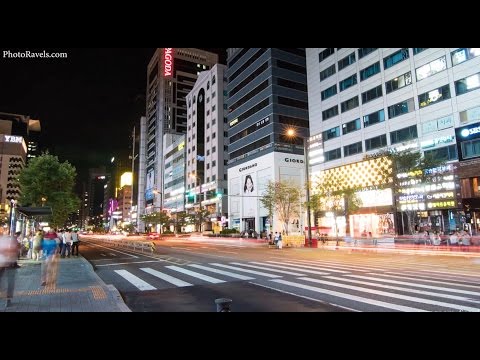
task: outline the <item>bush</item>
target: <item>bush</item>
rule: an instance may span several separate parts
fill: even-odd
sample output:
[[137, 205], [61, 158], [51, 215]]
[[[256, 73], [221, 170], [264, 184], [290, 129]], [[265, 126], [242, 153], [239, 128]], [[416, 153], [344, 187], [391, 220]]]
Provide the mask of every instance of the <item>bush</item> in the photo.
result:
[[173, 232], [169, 230], [166, 230], [162, 233], [165, 235], [172, 235], [173, 233]]
[[225, 229], [221, 231], [222, 236], [223, 235], [234, 234], [239, 234], [238, 230], [234, 229]]

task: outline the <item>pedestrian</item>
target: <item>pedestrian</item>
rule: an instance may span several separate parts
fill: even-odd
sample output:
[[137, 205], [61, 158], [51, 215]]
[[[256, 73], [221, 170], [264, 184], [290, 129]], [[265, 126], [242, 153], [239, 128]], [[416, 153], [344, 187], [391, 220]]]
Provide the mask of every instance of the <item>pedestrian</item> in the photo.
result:
[[56, 253], [57, 245], [55, 239], [57, 238], [57, 234], [51, 228], [43, 239], [42, 246], [43, 254], [45, 259], [42, 265], [41, 278], [41, 286], [45, 286], [48, 284], [53, 284], [57, 273], [56, 268], [57, 263], [56, 258]]
[[6, 275], [7, 281], [7, 286], [5, 307], [10, 306], [13, 298], [15, 282], [16, 273], [18, 265], [17, 262], [20, 247], [18, 242], [15, 237], [2, 237], [0, 240], [0, 283], [4, 275]]
[[74, 230], [71, 235], [72, 241], [72, 248], [71, 252], [72, 256], [78, 256], [78, 248], [79, 242], [78, 231], [76, 230]]
[[278, 242], [277, 243], [278, 249], [282, 249], [283, 244], [282, 241], [282, 234], [279, 234], [278, 238]]
[[33, 239], [32, 246], [32, 259], [35, 261], [40, 261], [41, 257], [40, 258], [40, 253], [42, 249], [43, 235], [43, 231], [39, 229]]

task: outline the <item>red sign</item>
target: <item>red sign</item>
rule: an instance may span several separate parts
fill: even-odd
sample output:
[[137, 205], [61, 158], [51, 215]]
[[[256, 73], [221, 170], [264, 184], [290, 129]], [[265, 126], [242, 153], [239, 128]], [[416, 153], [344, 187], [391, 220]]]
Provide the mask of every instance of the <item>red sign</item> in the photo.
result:
[[164, 75], [165, 77], [170, 76], [170, 78], [173, 74], [173, 66], [174, 62], [173, 55], [173, 49], [171, 48], [165, 48], [164, 51]]

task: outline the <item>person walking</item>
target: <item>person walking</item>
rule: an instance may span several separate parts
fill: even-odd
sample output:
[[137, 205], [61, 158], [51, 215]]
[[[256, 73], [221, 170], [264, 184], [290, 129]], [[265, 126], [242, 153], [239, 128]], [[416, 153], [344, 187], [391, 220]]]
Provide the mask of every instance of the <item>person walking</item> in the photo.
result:
[[75, 230], [71, 233], [72, 244], [72, 248], [71, 252], [72, 256], [78, 256], [78, 251], [79, 239], [78, 232], [79, 231]]
[[32, 259], [35, 261], [40, 261], [41, 257], [40, 258], [40, 253], [42, 249], [43, 235], [43, 231], [39, 230], [36, 234], [33, 239], [32, 246]]
[[57, 238], [57, 234], [51, 229], [45, 236], [42, 243], [42, 248], [45, 259], [42, 265], [41, 278], [41, 286], [46, 286], [47, 284], [51, 284], [55, 281], [56, 271], [56, 258], [57, 244], [55, 240]]
[[15, 282], [16, 272], [18, 266], [17, 262], [19, 251], [20, 246], [16, 238], [8, 237], [2, 237], [0, 240], [0, 284], [4, 274], [7, 279], [7, 286], [5, 307], [10, 306], [13, 298]]
[[278, 241], [277, 243], [278, 249], [282, 249], [283, 245], [282, 240], [282, 234], [280, 233], [278, 237]]

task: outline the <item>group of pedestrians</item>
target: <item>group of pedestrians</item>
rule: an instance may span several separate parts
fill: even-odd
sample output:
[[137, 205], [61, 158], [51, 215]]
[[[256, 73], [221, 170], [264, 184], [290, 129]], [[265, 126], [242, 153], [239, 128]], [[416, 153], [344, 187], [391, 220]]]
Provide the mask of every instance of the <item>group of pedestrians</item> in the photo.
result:
[[39, 261], [46, 258], [46, 252], [43, 248], [45, 239], [53, 239], [55, 242], [55, 253], [63, 257], [78, 256], [78, 252], [79, 238], [77, 230], [71, 231], [62, 229], [58, 231], [51, 229], [47, 232], [39, 230], [35, 233], [31, 233], [25, 237], [22, 241], [19, 241], [21, 245], [20, 256], [25, 256], [34, 260]]

